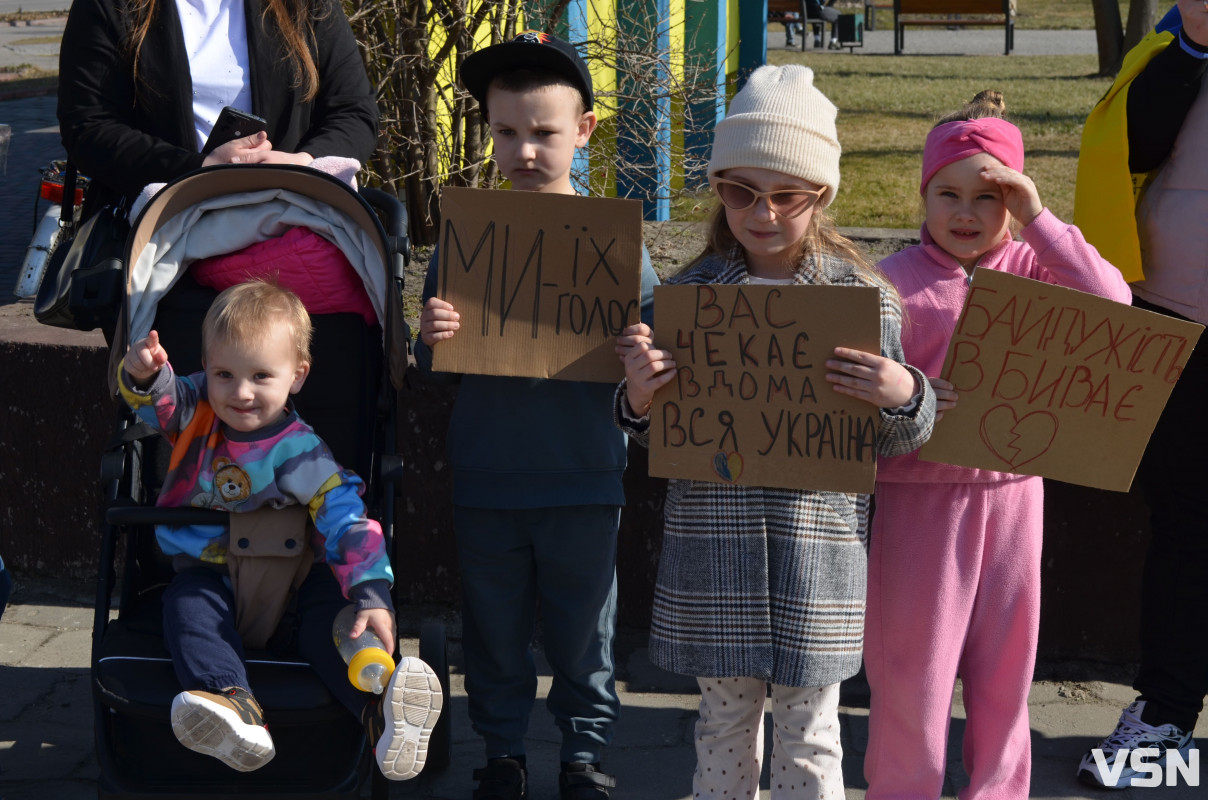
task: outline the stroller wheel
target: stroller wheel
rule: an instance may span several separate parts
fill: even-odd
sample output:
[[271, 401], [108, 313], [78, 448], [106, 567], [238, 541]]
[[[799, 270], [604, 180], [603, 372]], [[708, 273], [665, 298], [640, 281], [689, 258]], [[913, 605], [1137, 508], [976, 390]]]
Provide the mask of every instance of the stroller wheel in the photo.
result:
[[425, 768], [428, 771], [443, 771], [448, 768], [451, 758], [451, 716], [449, 703], [450, 693], [446, 627], [440, 622], [426, 622], [421, 625], [419, 640], [419, 657], [430, 666], [439, 679], [442, 687], [444, 713], [441, 714], [431, 734]]

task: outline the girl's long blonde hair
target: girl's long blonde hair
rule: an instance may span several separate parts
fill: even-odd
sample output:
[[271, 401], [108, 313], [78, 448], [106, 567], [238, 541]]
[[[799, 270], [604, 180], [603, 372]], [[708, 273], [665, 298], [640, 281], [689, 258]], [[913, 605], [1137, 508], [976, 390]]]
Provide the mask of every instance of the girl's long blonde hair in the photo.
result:
[[[302, 89], [304, 100], [311, 101], [317, 93], [319, 82], [318, 68], [309, 47], [314, 38], [313, 23], [314, 13], [310, 0], [265, 0], [264, 18], [269, 18], [279, 31], [285, 43], [291, 65], [295, 76], [294, 87]], [[173, 0], [127, 0], [126, 9], [131, 21], [128, 39], [125, 44], [133, 65], [133, 77], [136, 87], [139, 79], [138, 66], [141, 49], [161, 2]]]

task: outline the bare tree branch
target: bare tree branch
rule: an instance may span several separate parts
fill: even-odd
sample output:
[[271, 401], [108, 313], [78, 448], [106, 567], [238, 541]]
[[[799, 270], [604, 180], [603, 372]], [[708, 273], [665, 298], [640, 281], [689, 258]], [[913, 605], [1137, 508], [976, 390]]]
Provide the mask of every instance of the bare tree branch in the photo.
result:
[[[477, 104], [456, 78], [464, 61], [479, 40], [497, 43], [515, 37], [523, 6], [526, 25], [556, 33], [570, 0], [522, 3], [518, 0], [481, 0], [469, 15], [466, 0], [344, 0], [372, 83], [377, 89], [382, 133], [375, 156], [367, 167], [369, 185], [379, 185], [407, 201], [413, 241], [430, 243], [439, 221], [439, 192], [443, 185], [495, 187], [502, 178], [489, 154], [489, 129]], [[596, 93], [597, 111], [606, 121], [592, 145], [591, 174], [575, 175], [576, 180], [598, 193], [620, 176], [652, 182], [657, 166], [621, 158], [613, 140], [622, 116], [627, 137], [642, 143], [654, 142], [671, 122], [657, 113], [658, 100], [668, 101], [673, 109], [688, 109], [716, 98], [716, 53], [686, 58], [681, 79], [669, 67], [671, 54], [657, 47], [659, 29], [669, 22], [638, 13], [595, 29], [585, 47], [589, 61], [620, 70], [616, 89]], [[702, 174], [706, 164], [703, 154], [686, 152], [674, 136], [670, 161], [680, 175]], [[664, 186], [661, 196], [674, 198], [678, 192]]]

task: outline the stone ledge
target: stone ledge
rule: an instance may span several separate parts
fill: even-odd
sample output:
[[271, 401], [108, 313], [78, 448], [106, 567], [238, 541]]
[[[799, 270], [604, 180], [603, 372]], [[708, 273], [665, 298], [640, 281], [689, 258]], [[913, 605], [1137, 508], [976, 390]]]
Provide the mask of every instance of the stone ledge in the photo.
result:
[[0, 343], [95, 348], [106, 349], [105, 339], [99, 331], [82, 332], [42, 325], [33, 317], [33, 306], [31, 301], [19, 301], [6, 305], [0, 305]]
[[98, 511], [100, 497], [99, 456], [115, 419], [105, 385], [107, 351], [100, 333], [81, 333], [41, 326], [33, 318], [29, 302], [0, 306], [0, 358], [4, 376], [0, 384], [0, 512], [4, 518], [0, 528], [0, 549], [14, 570], [65, 577], [82, 577], [95, 574]]

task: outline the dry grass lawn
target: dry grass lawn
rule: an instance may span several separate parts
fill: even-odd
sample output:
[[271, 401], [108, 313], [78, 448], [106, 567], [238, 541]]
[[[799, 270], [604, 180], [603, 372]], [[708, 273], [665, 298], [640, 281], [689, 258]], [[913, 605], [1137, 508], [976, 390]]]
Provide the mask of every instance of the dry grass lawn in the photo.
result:
[[939, 116], [957, 109], [981, 89], [999, 89], [1004, 95], [1008, 115], [1023, 131], [1027, 157], [1025, 171], [1035, 180], [1042, 200], [1063, 220], [1072, 220], [1074, 183], [1082, 126], [1088, 112], [1109, 86], [1109, 80], [1091, 77], [1096, 68], [1095, 56], [1041, 56], [998, 58], [967, 56], [918, 56], [907, 59], [884, 56], [803, 53], [787, 50], [769, 51], [770, 64], [803, 63], [817, 70], [816, 85], [839, 107], [838, 130], [843, 149], [842, 184], [833, 208], [838, 224], [845, 226], [912, 228], [920, 223], [918, 185], [922, 146], [927, 132]]

